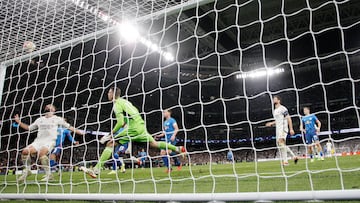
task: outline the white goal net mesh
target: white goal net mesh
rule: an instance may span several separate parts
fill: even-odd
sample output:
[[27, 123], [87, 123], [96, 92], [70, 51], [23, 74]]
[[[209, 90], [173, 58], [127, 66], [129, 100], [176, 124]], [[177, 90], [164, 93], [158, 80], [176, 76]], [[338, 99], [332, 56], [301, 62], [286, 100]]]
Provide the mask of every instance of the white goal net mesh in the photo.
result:
[[[88, 196], [77, 196], [77, 199], [170, 200], [160, 194], [199, 193], [210, 194], [214, 196], [171, 196], [172, 200], [186, 200], [227, 199], [215, 195], [227, 193], [234, 198], [234, 194], [256, 193], [249, 200], [259, 199], [266, 192], [315, 191], [331, 190], [358, 191], [360, 184], [360, 120], [359, 116], [360, 94], [360, 2], [355, 0], [340, 1], [280, 0], [265, 1], [243, 0], [200, 1], [190, 0], [124, 0], [120, 1], [102, 0], [1, 0], [0, 5], [0, 91], [1, 95], [0, 118], [1, 137], [0, 142], [0, 193], [8, 198], [69, 198], [71, 194], [92, 194]], [[112, 154], [95, 179], [80, 171], [82, 165], [92, 170], [106, 147], [99, 140], [113, 129], [116, 122], [112, 102], [108, 100], [108, 91], [112, 86], [120, 87], [122, 97], [130, 102], [139, 110], [149, 132], [159, 141], [167, 141], [167, 137], [157, 138], [167, 126], [163, 111], [170, 108], [179, 128], [175, 140], [178, 146], [185, 146], [187, 152], [184, 156], [171, 154], [167, 156], [148, 144], [132, 142], [128, 150], [118, 158]], [[66, 138], [59, 153], [49, 153], [49, 157], [57, 163], [51, 167], [53, 179], [43, 181], [44, 168], [39, 157], [33, 156], [31, 162], [32, 175], [24, 181], [18, 181], [24, 173], [24, 164], [21, 157], [24, 148], [32, 143], [37, 135], [36, 131], [26, 131], [14, 121], [14, 116], [18, 114], [22, 123], [30, 124], [43, 115], [46, 104], [54, 104], [57, 108], [56, 115], [65, 118], [69, 124], [82, 131], [85, 135], [70, 133], [74, 140]], [[265, 125], [273, 120], [274, 95], [280, 96], [282, 104], [287, 107], [296, 134], [287, 135], [286, 144], [300, 160], [296, 164], [289, 158], [289, 165], [285, 167], [277, 145], [275, 127]], [[308, 106], [321, 123], [318, 135], [319, 145], [311, 144], [314, 153], [310, 153], [306, 138], [300, 130], [303, 108]], [[35, 194], [67, 194], [62, 196], [25, 196]], [[337, 198], [329, 193], [323, 193], [322, 199]], [[297, 196], [292, 198], [314, 199], [314, 196]], [[268, 195], [264, 198], [275, 199], [281, 197]], [[100, 196], [114, 193], [121, 196]], [[120, 159], [126, 170], [123, 174]], [[171, 171], [165, 164], [170, 161]]]

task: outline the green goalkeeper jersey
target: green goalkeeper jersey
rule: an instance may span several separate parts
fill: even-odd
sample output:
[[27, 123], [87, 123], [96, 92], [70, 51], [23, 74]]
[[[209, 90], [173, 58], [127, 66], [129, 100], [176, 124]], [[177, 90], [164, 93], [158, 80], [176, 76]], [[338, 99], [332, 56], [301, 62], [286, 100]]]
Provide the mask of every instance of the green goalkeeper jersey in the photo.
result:
[[117, 122], [112, 132], [116, 132], [127, 123], [130, 125], [133, 124], [137, 124], [144, 123], [144, 122], [137, 108], [130, 102], [124, 99], [120, 98], [119, 98], [115, 100], [113, 108], [116, 118]]

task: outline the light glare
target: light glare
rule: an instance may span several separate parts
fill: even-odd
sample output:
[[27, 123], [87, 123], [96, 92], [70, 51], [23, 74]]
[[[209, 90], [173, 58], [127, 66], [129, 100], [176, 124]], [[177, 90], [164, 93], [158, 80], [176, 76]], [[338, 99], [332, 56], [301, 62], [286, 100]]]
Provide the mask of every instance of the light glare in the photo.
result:
[[274, 69], [268, 68], [269, 69], [264, 69], [252, 71], [246, 72], [236, 75], [237, 80], [238, 79], [249, 78], [256, 78], [263, 77], [268, 75], [269, 76], [274, 76], [272, 75], [283, 73], [285, 71], [284, 68], [278, 68]]
[[134, 26], [127, 22], [124, 22], [119, 25], [119, 30], [122, 37], [126, 40], [132, 42], [136, 42], [139, 37], [139, 33], [137, 29]]

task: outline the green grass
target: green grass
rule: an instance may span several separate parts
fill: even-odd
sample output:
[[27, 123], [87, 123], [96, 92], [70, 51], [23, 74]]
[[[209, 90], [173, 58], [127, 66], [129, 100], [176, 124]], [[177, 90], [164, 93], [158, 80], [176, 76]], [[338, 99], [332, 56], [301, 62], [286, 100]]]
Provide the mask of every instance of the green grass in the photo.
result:
[[97, 179], [93, 179], [80, 172], [64, 172], [61, 177], [55, 174], [55, 180], [47, 184], [38, 182], [42, 175], [33, 175], [29, 177], [26, 184], [17, 184], [15, 175], [0, 176], [0, 192], [3, 193], [134, 193], [170, 193], [193, 193], [230, 192], [285, 191], [287, 186], [288, 191], [298, 191], [311, 190], [311, 181], [314, 190], [325, 190], [342, 189], [341, 179], [345, 189], [360, 189], [360, 156], [353, 156], [351, 157], [344, 157], [332, 158], [328, 158], [324, 161], [316, 161], [307, 165], [305, 160], [300, 160], [298, 164], [285, 167], [283, 172], [278, 161], [254, 163], [245, 163], [217, 165], [213, 165], [185, 167], [180, 171], [174, 170], [170, 175], [165, 173], [163, 168], [143, 169], [128, 169], [125, 174], [119, 173], [116, 175], [107, 175], [108, 171], [104, 171]]

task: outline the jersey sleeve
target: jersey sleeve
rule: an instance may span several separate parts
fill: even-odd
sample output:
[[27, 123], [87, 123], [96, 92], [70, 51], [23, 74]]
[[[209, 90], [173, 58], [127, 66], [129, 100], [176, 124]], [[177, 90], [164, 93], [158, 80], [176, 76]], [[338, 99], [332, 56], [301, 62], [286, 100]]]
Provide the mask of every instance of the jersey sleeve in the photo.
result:
[[66, 136], [72, 143], [76, 142], [76, 141], [71, 134], [71, 131], [67, 130], [66, 130], [63, 132], [67, 135]]
[[171, 125], [173, 126], [178, 123], [176, 121], [173, 117], [171, 120]]
[[115, 104], [114, 107], [114, 111], [117, 123], [116, 121], [116, 123], [113, 129], [113, 132], [115, 132], [119, 131], [121, 127], [125, 124], [123, 112], [124, 111], [122, 105], [120, 104]]
[[313, 115], [314, 120], [317, 121], [318, 119], [316, 115]]
[[284, 117], [288, 116], [289, 114], [288, 109], [287, 108], [283, 106], [282, 111], [281, 112]]
[[29, 126], [29, 131], [32, 131], [37, 129], [38, 127], [38, 123], [40, 118], [38, 118], [30, 125]]

